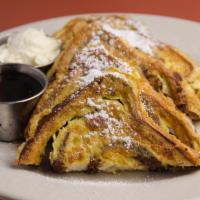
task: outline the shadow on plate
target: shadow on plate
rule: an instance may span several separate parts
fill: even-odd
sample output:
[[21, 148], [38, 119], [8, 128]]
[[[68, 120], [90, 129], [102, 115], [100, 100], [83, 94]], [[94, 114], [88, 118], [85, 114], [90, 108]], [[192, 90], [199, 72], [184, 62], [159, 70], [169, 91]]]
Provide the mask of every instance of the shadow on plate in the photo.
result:
[[60, 174], [53, 172], [51, 168], [48, 166], [43, 166], [45, 165], [38, 167], [17, 167], [11, 166], [16, 169], [21, 170], [27, 170], [32, 172], [30, 173], [32, 173], [47, 177], [51, 179], [62, 180], [64, 180], [68, 182], [82, 182], [87, 183], [85, 182], [91, 183], [95, 182], [95, 184], [99, 182], [100, 183], [107, 183], [105, 184], [114, 183], [144, 183], [160, 181], [168, 179], [173, 179], [188, 175], [196, 172], [197, 170], [178, 171], [172, 172], [173, 171], [158, 172], [132, 171], [124, 171], [118, 172], [114, 174], [108, 173], [104, 173], [100, 172], [100, 173], [91, 174], [84, 172], [73, 172]]
[[[25, 170], [38, 175], [47, 177], [53, 180], [53, 179], [70, 182], [74, 182], [95, 183], [103, 183], [107, 184], [112, 183], [142, 183], [147, 182], [145, 183], [160, 181], [168, 179], [173, 179], [185, 176], [190, 175], [193, 173], [197, 172], [197, 169], [192, 169], [176, 171], [155, 171], [151, 172], [143, 171], [124, 171], [118, 172], [114, 174], [110, 173], [99, 173], [91, 174], [84, 172], [76, 172], [64, 173], [60, 174], [53, 171], [50, 165], [48, 158], [50, 150], [51, 150], [50, 145], [48, 145], [48, 147], [45, 154], [46, 155], [43, 159], [42, 165], [38, 167], [30, 166], [10, 166], [13, 168], [19, 170]], [[51, 143], [51, 141], [50, 140], [49, 144]]]

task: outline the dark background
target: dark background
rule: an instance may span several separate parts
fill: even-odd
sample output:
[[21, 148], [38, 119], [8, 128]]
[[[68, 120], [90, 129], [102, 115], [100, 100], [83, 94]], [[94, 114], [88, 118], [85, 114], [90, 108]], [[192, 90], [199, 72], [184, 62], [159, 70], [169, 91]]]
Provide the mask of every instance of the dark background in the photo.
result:
[[39, 20], [54, 17], [74, 14], [98, 12], [131, 12], [140, 13], [155, 14], [171, 16], [183, 18], [198, 21], [200, 22], [200, 0], [0, 0], [0, 31], [25, 23]]

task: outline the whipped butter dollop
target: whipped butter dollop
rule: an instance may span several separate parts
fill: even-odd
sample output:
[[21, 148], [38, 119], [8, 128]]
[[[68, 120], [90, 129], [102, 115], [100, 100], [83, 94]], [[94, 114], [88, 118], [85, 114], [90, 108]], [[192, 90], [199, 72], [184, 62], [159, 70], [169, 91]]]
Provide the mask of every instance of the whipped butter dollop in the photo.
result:
[[46, 35], [44, 31], [35, 29], [33, 28], [29, 28], [27, 29], [12, 35], [8, 38], [7, 43], [4, 44], [0, 46], [0, 62], [5, 63], [19, 63], [28, 64], [38, 67], [36, 66], [41, 66], [49, 64], [54, 61], [60, 52], [60, 41], [52, 37]]

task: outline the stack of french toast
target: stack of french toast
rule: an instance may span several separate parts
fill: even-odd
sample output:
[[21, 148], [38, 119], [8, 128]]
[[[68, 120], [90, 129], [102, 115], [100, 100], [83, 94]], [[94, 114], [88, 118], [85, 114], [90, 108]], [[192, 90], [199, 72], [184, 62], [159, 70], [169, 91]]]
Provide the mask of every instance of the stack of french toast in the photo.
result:
[[41, 164], [46, 153], [47, 145], [52, 146], [48, 155], [49, 162], [53, 170], [57, 172], [84, 171], [91, 172], [115, 172], [121, 170], [166, 170], [171, 169], [175, 170], [195, 168], [200, 166], [200, 138], [191, 122], [200, 120], [200, 75], [198, 67], [190, 59], [177, 49], [152, 38], [147, 29], [142, 23], [129, 16], [103, 15], [105, 16], [91, 16], [72, 19], [60, 30], [53, 35], [61, 40], [63, 49], [57, 60], [48, 73], [50, 83], [45, 93], [41, 98], [34, 111], [25, 132], [25, 142], [18, 147], [16, 162], [19, 165], [32, 165], [37, 166]]

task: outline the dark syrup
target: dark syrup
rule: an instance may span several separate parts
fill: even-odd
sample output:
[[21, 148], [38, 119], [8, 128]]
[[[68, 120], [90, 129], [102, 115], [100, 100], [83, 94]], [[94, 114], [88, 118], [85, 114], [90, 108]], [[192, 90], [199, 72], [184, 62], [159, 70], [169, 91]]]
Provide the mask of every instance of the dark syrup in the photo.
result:
[[38, 81], [32, 77], [26, 74], [21, 73], [14, 71], [4, 71], [0, 73], [0, 102], [17, 101], [25, 99], [35, 95], [36, 94], [42, 90], [42, 86], [39, 81]]

